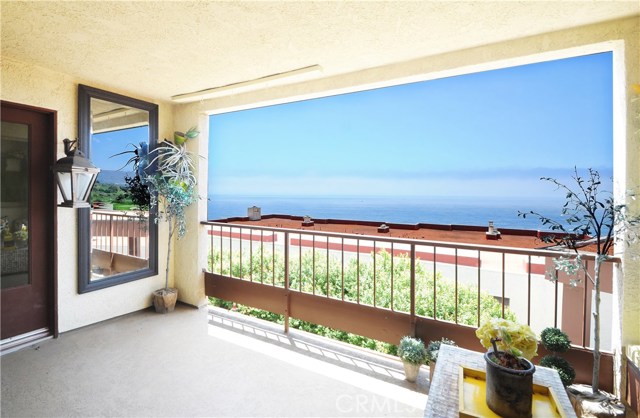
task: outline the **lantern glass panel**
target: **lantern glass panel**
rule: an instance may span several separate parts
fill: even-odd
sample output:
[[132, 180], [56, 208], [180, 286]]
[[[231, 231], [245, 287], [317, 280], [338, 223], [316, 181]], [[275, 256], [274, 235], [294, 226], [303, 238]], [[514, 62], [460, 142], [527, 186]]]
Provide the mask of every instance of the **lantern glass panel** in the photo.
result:
[[67, 172], [57, 172], [56, 175], [57, 175], [59, 187], [62, 193], [64, 201], [70, 201], [73, 199], [72, 192], [72, 186], [71, 173]]

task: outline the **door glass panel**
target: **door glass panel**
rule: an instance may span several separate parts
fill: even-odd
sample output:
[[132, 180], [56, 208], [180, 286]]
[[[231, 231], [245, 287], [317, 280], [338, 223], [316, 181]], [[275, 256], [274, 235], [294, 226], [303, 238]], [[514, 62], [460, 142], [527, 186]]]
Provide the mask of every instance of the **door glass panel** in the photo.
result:
[[91, 134], [90, 157], [95, 165], [101, 169], [91, 195], [91, 266], [90, 281], [99, 281], [113, 276], [149, 268], [149, 197], [147, 189], [140, 181], [140, 174], [136, 169], [141, 147], [148, 150], [149, 142], [149, 112], [114, 102], [91, 98], [90, 102], [91, 118]]
[[0, 208], [2, 244], [0, 279], [2, 289], [20, 286], [29, 284], [29, 225], [28, 221], [29, 205], [29, 179], [28, 160], [29, 146], [29, 125], [1, 121], [1, 183]]

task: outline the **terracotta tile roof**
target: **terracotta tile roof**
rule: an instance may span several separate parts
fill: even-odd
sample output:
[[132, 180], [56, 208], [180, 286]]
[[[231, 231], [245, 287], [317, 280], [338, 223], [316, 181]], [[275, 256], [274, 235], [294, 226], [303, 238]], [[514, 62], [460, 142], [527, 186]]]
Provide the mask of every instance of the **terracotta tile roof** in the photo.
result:
[[383, 224], [379, 222], [329, 219], [314, 219], [314, 226], [302, 227], [302, 217], [285, 215], [263, 215], [260, 220], [252, 221], [245, 217], [222, 219], [217, 222], [252, 225], [257, 226], [344, 233], [384, 237], [419, 239], [434, 241], [465, 243], [470, 244], [537, 249], [547, 248], [551, 245], [543, 241], [542, 237], [553, 233], [533, 230], [515, 229], [500, 229], [498, 224], [496, 228], [500, 231], [500, 239], [488, 239], [486, 233], [489, 228], [480, 226], [424, 224], [405, 224], [387, 223], [390, 232], [384, 233], [378, 232], [378, 227]]

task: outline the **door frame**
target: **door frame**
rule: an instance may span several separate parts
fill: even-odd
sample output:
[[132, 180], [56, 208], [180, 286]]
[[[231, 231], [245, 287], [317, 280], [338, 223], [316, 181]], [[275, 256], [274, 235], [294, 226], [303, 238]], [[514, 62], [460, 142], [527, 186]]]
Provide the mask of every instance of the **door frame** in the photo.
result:
[[[48, 230], [49, 234], [51, 252], [48, 256], [46, 261], [52, 268], [47, 292], [50, 304], [48, 316], [49, 316], [49, 336], [57, 338], [59, 333], [58, 314], [58, 263], [57, 226], [57, 202], [58, 194], [56, 184], [52, 176], [48, 186], [51, 191], [48, 205], [51, 215], [51, 225]], [[50, 170], [57, 160], [57, 111], [55, 110], [18, 103], [5, 100], [0, 100], [1, 106], [42, 114], [47, 120], [47, 129], [45, 141], [49, 144], [48, 157], [49, 167], [46, 168]], [[26, 344], [44, 336], [41, 334], [35, 334], [30, 336], [31, 333], [26, 333], [24, 339], [17, 337], [16, 344], [21, 345]], [[12, 352], [14, 344], [9, 343], [7, 347], [1, 347], [4, 355], [5, 348]]]

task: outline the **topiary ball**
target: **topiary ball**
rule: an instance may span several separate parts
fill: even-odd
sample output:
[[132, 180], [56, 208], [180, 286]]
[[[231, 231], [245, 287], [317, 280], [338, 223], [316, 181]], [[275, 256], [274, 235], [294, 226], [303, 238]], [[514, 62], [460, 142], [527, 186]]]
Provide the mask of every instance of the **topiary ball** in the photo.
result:
[[558, 373], [562, 382], [565, 387], [570, 385], [574, 382], [575, 378], [575, 371], [568, 361], [558, 356], [552, 355], [541, 358], [539, 365], [545, 367], [552, 368], [558, 371]]
[[571, 346], [571, 342], [568, 337], [566, 333], [557, 328], [551, 327], [544, 329], [541, 334], [541, 342], [546, 349], [552, 352], [564, 352], [568, 350]]

